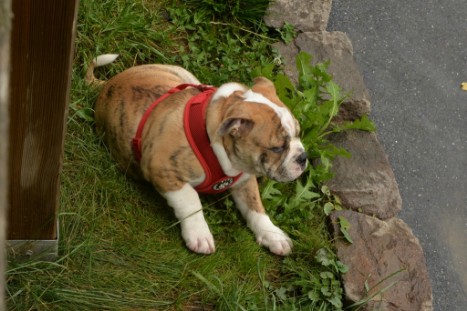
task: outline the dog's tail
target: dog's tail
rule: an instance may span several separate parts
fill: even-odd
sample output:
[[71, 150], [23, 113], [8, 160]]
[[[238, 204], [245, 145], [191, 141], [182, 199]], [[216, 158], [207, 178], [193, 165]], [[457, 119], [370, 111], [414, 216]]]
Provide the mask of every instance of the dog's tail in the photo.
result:
[[100, 80], [95, 77], [94, 74], [94, 69], [97, 67], [103, 66], [111, 63], [120, 55], [116, 54], [102, 54], [93, 59], [93, 60], [89, 65], [86, 72], [85, 80], [88, 85], [100, 85], [104, 83], [106, 82], [101, 80]]

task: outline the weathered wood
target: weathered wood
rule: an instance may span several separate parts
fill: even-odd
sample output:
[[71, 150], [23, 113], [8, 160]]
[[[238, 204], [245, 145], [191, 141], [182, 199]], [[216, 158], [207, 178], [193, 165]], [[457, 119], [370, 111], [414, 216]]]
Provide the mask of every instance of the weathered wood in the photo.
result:
[[57, 220], [59, 185], [59, 174], [61, 169], [66, 116], [70, 82], [76, 16], [78, 0], [59, 1], [47, 0], [20, 0], [12, 3], [14, 17], [11, 38], [11, 98], [10, 115], [9, 178], [10, 182], [9, 195], [10, 208], [8, 218], [8, 240], [57, 240]]
[[10, 58], [10, 46], [11, 16], [11, 0], [4, 0], [0, 2], [0, 242], [2, 246], [0, 249], [0, 311], [5, 309], [4, 301], [5, 283], [4, 277], [5, 263], [5, 244], [6, 224], [7, 198], [8, 184], [7, 179], [8, 159], [7, 155], [8, 141], [8, 121], [9, 117], [8, 112], [9, 96], [9, 80]]

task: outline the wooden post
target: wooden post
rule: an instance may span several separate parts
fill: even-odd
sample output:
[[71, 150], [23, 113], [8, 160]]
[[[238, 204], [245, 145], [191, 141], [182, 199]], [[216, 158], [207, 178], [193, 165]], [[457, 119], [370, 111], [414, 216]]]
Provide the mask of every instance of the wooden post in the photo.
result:
[[0, 248], [0, 311], [5, 309], [4, 299], [5, 285], [4, 273], [5, 267], [5, 245], [6, 224], [7, 200], [7, 194], [8, 184], [7, 180], [8, 160], [7, 154], [8, 146], [8, 112], [9, 94], [10, 50], [10, 42], [11, 20], [12, 15], [11, 10], [11, 0], [5, 0], [0, 3], [0, 242], [2, 246]]
[[[23, 245], [23, 248], [16, 248], [16, 255], [36, 255], [37, 251], [48, 251], [40, 248], [52, 248], [51, 252], [56, 254], [58, 242], [58, 228], [57, 219], [59, 191], [59, 175], [62, 163], [67, 108], [70, 84], [78, 0], [55, 1], [51, 0], [16, 0], [12, 4], [14, 18], [11, 39], [11, 73], [10, 84], [11, 88], [9, 166], [9, 198], [10, 208], [8, 218], [8, 238], [13, 246]], [[25, 241], [34, 241], [24, 244]]]

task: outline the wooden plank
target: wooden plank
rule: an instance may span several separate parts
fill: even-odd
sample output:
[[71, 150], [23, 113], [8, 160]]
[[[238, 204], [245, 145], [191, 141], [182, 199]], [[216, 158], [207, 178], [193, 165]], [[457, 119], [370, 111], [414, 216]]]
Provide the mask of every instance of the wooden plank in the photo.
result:
[[75, 27], [78, 0], [55, 1], [51, 0], [20, 0], [12, 3], [14, 17], [11, 38], [11, 86], [9, 166], [9, 177], [10, 181], [9, 194], [10, 208], [8, 218], [8, 240], [53, 240], [57, 238], [57, 220], [59, 185], [59, 174], [61, 169], [67, 107], [70, 83]]
[[[11, 0], [4, 0], [0, 2], [0, 241], [1, 245], [5, 245], [6, 225], [7, 198], [8, 184], [7, 180], [8, 160], [7, 154], [8, 144], [8, 121], [9, 117], [8, 113], [9, 95], [10, 50], [10, 42], [11, 20], [12, 16], [11, 11]], [[4, 271], [6, 266], [5, 261], [5, 247], [0, 247], [0, 311], [5, 309], [4, 299], [5, 287]]]

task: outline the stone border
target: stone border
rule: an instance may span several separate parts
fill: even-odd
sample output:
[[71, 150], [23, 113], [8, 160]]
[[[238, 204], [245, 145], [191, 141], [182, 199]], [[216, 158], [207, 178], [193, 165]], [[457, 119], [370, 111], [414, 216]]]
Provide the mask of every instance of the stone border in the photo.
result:
[[[347, 210], [334, 212], [330, 216], [331, 232], [336, 242], [337, 256], [350, 270], [342, 276], [346, 299], [350, 304], [369, 297], [373, 297], [361, 310], [405, 310], [409, 311], [432, 310], [432, 289], [426, 266], [424, 254], [419, 242], [407, 224], [396, 216], [402, 207], [402, 201], [395, 177], [387, 156], [375, 133], [370, 133], [359, 131], [351, 131], [329, 137], [336, 146], [344, 148], [352, 154], [351, 158], [337, 158], [333, 164], [333, 179], [326, 183], [330, 190], [339, 197]], [[292, 81], [297, 82], [297, 74], [295, 68], [295, 57], [301, 50], [313, 55], [313, 63], [330, 60], [328, 71], [349, 96], [342, 106], [338, 116], [338, 120], [354, 120], [371, 112], [370, 96], [354, 58], [352, 43], [344, 32], [326, 32], [333, 0], [272, 0], [265, 17], [266, 24], [271, 27], [282, 28], [286, 22], [292, 24], [299, 35], [289, 44], [277, 43], [273, 46], [280, 54], [284, 62], [284, 71]], [[340, 217], [344, 217], [350, 224], [350, 233], [354, 241], [351, 245], [342, 238], [338, 224]]]

